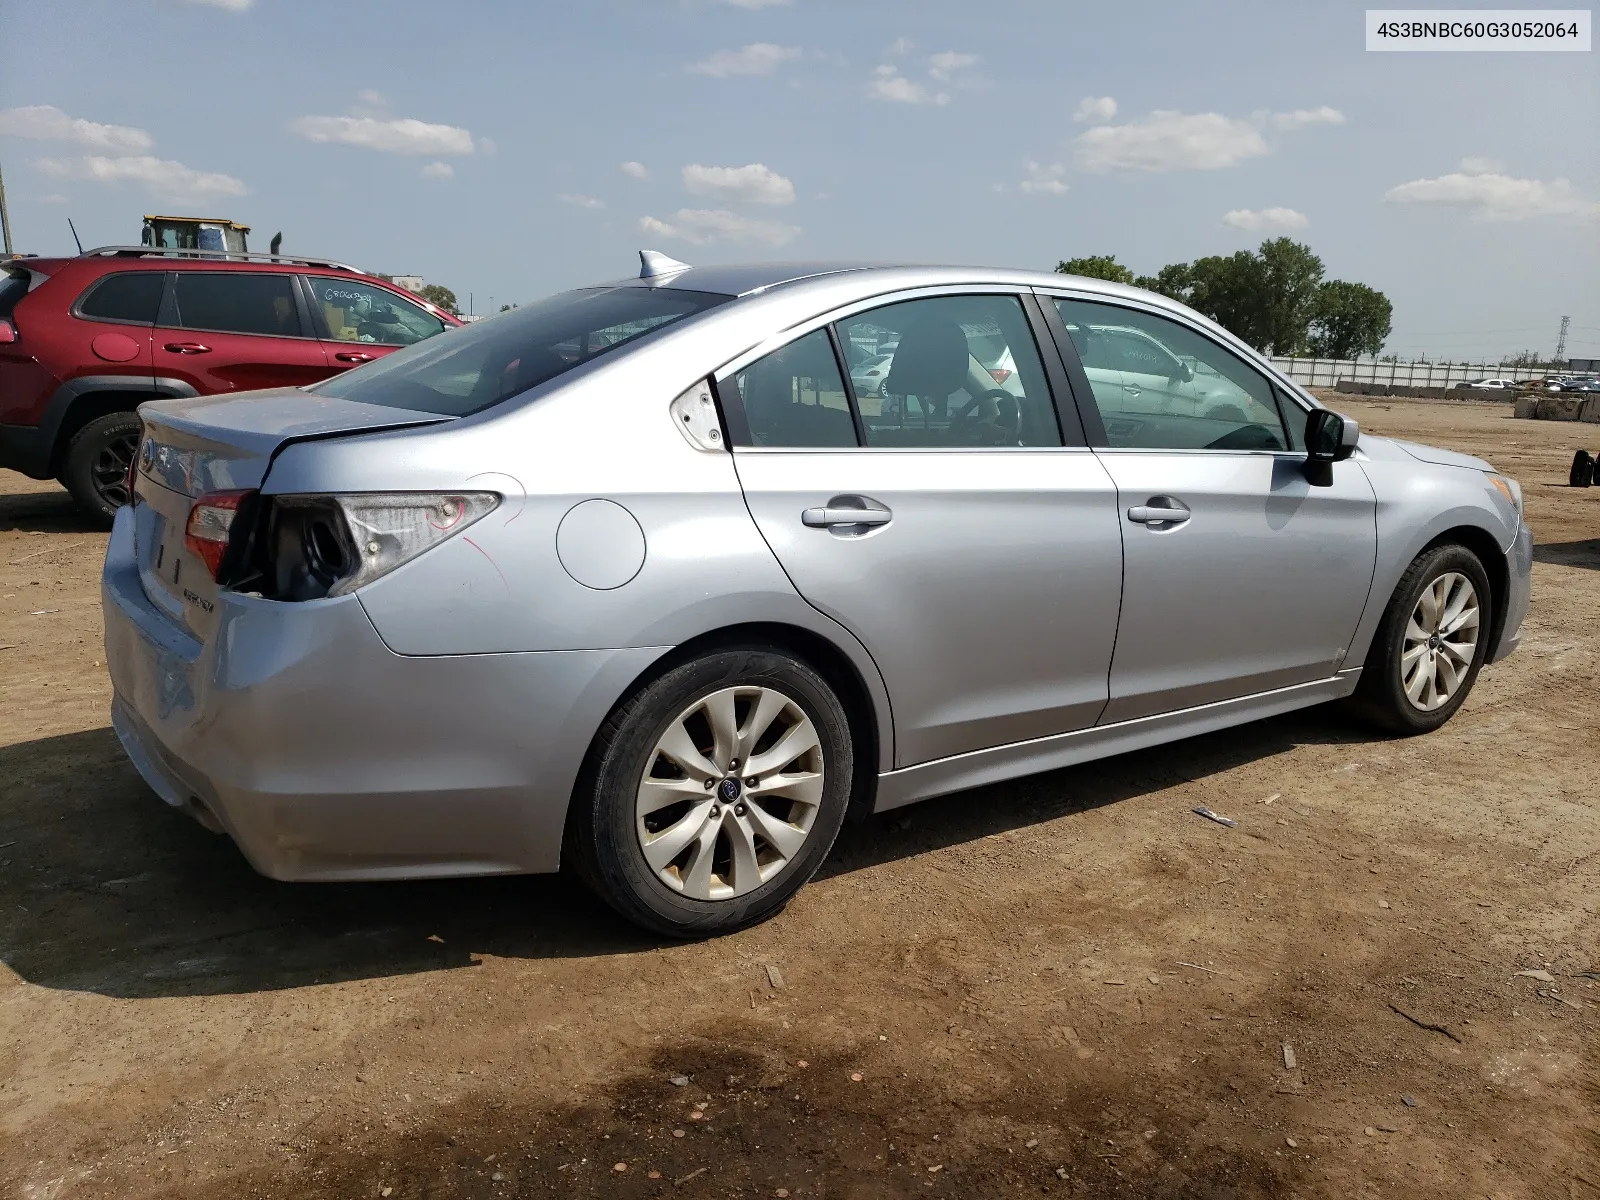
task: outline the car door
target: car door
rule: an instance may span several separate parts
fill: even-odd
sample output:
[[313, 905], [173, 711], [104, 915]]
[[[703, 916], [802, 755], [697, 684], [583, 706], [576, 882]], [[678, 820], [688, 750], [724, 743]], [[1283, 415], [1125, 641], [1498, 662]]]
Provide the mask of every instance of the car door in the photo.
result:
[[445, 331], [447, 324], [424, 307], [378, 285], [349, 276], [310, 275], [304, 276], [312, 301], [312, 315], [323, 343], [330, 371], [339, 373]]
[[1368, 598], [1376, 555], [1375, 497], [1357, 461], [1335, 463], [1332, 487], [1313, 487], [1305, 479], [1302, 440], [1305, 411], [1295, 405], [1287, 422], [1278, 404], [1293, 404], [1244, 358], [1192, 324], [1144, 309], [1059, 295], [1051, 300], [1070, 374], [1077, 377], [1075, 345], [1105, 327], [1135, 328], [1181, 360], [1191, 362], [1206, 391], [1195, 412], [1118, 408], [1112, 393], [1085, 387], [1093, 403], [1082, 413], [1089, 440], [1117, 486], [1124, 547], [1124, 589], [1104, 725], [1327, 678], [1339, 668]]
[[154, 338], [155, 374], [184, 381], [203, 394], [283, 386], [302, 386], [325, 378], [330, 372], [322, 344], [315, 336], [293, 273], [187, 269], [172, 272]]
[[[767, 542], [806, 601], [848, 628], [871, 653], [884, 678], [894, 712], [897, 767], [1090, 726], [1104, 708], [1120, 593], [1121, 551], [1114, 486], [1072, 419], [1064, 446], [1047, 369], [1066, 390], [1057, 360], [1047, 368], [1036, 343], [1042, 320], [1030, 297], [1008, 294], [948, 294], [913, 298], [850, 313], [738, 364], [717, 378], [748, 506]], [[878, 344], [899, 337], [882, 394], [856, 398], [847, 386], [840, 344]], [[969, 349], [978, 336], [1005, 337], [1021, 381], [1016, 392], [997, 388]]]

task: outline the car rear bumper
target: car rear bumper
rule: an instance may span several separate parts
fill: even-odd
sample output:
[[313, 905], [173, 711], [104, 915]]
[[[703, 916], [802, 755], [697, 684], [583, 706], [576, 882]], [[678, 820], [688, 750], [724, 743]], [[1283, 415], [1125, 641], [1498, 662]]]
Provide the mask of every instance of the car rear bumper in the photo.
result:
[[1516, 649], [1521, 639], [1521, 627], [1530, 602], [1533, 541], [1531, 530], [1524, 521], [1519, 523], [1517, 534], [1506, 554], [1508, 589], [1507, 604], [1497, 643], [1492, 649], [1487, 661], [1496, 662], [1506, 657]]
[[146, 599], [134, 559], [132, 513], [124, 508], [116, 518], [102, 579], [107, 661], [114, 688], [113, 725], [136, 768], [166, 802], [229, 834], [257, 871], [280, 880], [346, 880], [548, 871], [557, 869], [567, 802], [588, 744], [614, 701], [664, 648], [426, 657], [397, 656], [384, 645], [355, 596], [290, 605], [222, 592], [215, 636], [203, 645]]

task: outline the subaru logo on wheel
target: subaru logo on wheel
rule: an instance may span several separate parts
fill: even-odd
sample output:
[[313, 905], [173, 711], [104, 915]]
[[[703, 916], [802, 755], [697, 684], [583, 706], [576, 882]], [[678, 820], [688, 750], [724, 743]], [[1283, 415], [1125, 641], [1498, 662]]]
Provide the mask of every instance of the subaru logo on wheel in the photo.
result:
[[718, 789], [719, 795], [724, 802], [732, 802], [737, 799], [741, 791], [741, 786], [738, 779], [730, 777], [722, 780]]

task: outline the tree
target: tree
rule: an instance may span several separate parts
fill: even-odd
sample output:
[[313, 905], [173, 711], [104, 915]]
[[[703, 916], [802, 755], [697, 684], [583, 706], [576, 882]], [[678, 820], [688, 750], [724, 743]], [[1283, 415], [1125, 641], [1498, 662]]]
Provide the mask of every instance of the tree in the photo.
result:
[[1133, 272], [1119, 263], [1112, 255], [1099, 255], [1077, 258], [1059, 262], [1056, 268], [1057, 273], [1069, 274], [1132, 285], [1136, 282]]
[[1194, 281], [1191, 267], [1186, 262], [1166, 265], [1154, 276], [1140, 276], [1135, 282], [1136, 286], [1155, 292], [1185, 304], [1189, 303]]
[[1263, 265], [1251, 251], [1241, 250], [1228, 257], [1214, 256], [1199, 259], [1187, 267], [1188, 294], [1183, 301], [1258, 349], [1262, 344], [1265, 324], [1263, 302], [1266, 291]]
[[1375, 356], [1380, 352], [1392, 326], [1392, 304], [1383, 294], [1364, 284], [1335, 280], [1320, 284], [1314, 301], [1309, 340], [1309, 353], [1318, 358], [1351, 359], [1363, 354]]
[[1322, 260], [1305, 245], [1284, 237], [1263, 241], [1257, 256], [1260, 263], [1262, 292], [1257, 319], [1257, 336], [1251, 343], [1264, 353], [1291, 355], [1304, 350], [1324, 271]]
[[425, 284], [418, 294], [425, 300], [439, 308], [454, 315], [460, 315], [458, 301], [453, 291], [445, 286], [437, 284]]

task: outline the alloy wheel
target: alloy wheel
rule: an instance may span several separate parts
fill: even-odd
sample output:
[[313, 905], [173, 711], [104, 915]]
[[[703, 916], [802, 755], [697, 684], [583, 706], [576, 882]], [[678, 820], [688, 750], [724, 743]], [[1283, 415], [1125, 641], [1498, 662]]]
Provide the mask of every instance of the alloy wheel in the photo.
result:
[[139, 436], [133, 432], [108, 439], [96, 452], [90, 467], [90, 474], [95, 493], [113, 508], [129, 504], [128, 471], [139, 442]]
[[1402, 685], [1409, 702], [1420, 711], [1429, 712], [1446, 705], [1460, 688], [1474, 663], [1481, 622], [1480, 603], [1472, 581], [1461, 572], [1447, 572], [1426, 585], [1409, 618], [1404, 635], [1400, 667]]
[[726, 900], [747, 894], [780, 874], [800, 853], [815, 822], [823, 798], [825, 765], [819, 735], [810, 717], [793, 698], [768, 686], [746, 685], [718, 690], [694, 702], [674, 719], [651, 752], [637, 791], [635, 824], [644, 858], [658, 879], [681, 894], [697, 900]]

